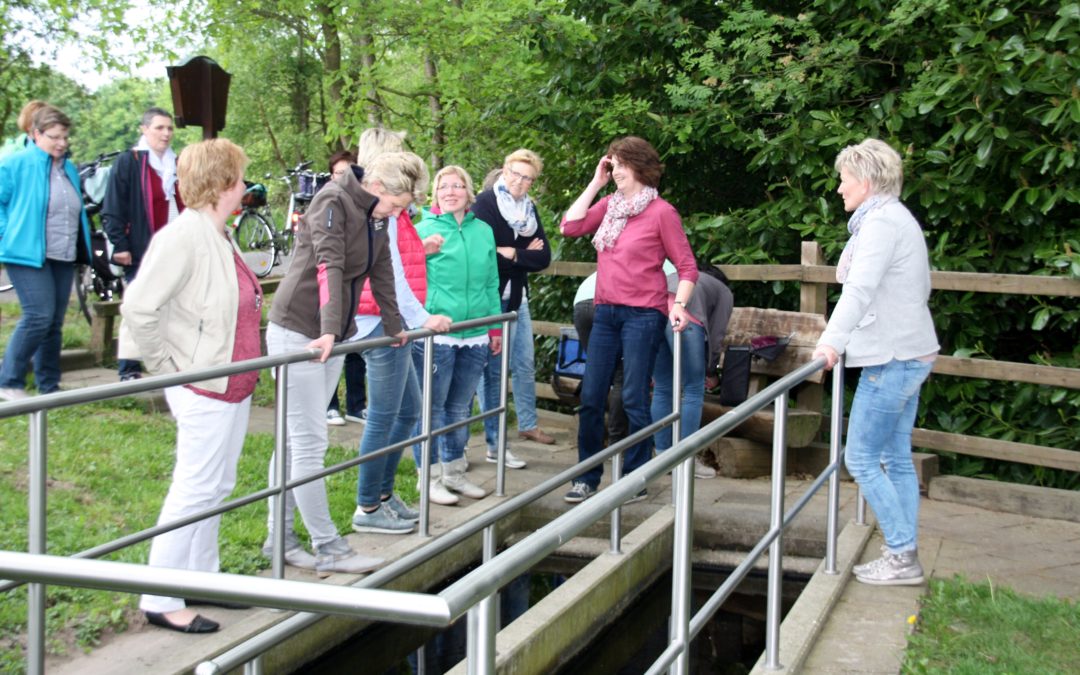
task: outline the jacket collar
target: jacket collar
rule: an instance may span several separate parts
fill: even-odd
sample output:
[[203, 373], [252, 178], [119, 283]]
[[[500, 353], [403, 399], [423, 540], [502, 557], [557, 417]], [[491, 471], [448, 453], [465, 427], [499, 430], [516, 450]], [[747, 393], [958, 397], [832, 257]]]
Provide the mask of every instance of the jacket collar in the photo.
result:
[[379, 199], [363, 188], [353, 172], [349, 171], [343, 176], [344, 180], [340, 180], [336, 183], [345, 195], [352, 199], [357, 208], [358, 208], [370, 218], [372, 212]]

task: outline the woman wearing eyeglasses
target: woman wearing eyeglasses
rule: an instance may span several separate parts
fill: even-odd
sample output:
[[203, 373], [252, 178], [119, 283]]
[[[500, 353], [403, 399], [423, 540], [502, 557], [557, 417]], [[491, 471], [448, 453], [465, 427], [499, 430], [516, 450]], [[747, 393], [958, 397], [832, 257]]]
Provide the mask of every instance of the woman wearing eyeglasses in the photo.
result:
[[[535, 387], [534, 342], [528, 300], [528, 273], [543, 270], [551, 264], [550, 248], [536, 208], [528, 193], [543, 168], [543, 162], [537, 154], [527, 149], [518, 149], [505, 158], [503, 168], [493, 187], [478, 194], [473, 210], [476, 216], [490, 225], [495, 237], [499, 277], [499, 289], [502, 311], [518, 311], [518, 319], [511, 327], [506, 342], [513, 385], [513, 395], [520, 438], [544, 444], [553, 444], [555, 439], [541, 430], [537, 421]], [[478, 394], [482, 410], [486, 412], [498, 406], [501, 374], [501, 358], [493, 356], [486, 367]], [[489, 417], [484, 420], [488, 462], [496, 462], [497, 417]], [[513, 469], [525, 468], [526, 462], [513, 455], [507, 448], [506, 466]]]
[[[458, 322], [502, 313], [498, 290], [499, 277], [494, 236], [490, 227], [469, 210], [475, 200], [471, 176], [460, 166], [446, 166], [436, 174], [431, 209], [417, 228], [420, 238], [438, 235], [444, 239], [440, 251], [427, 258], [427, 297], [424, 308], [431, 314], [445, 315]], [[472, 401], [490, 353], [498, 354], [501, 349], [501, 328], [482, 327], [436, 336], [434, 340], [434, 372], [432, 380], [432, 428], [439, 428], [466, 419], [471, 411]], [[465, 475], [467, 463], [464, 453], [469, 433], [466, 425], [440, 436], [432, 445], [430, 498], [437, 503], [450, 504], [458, 502], [455, 492], [476, 500], [487, 495], [484, 489], [469, 482]], [[418, 373], [423, 373], [423, 343], [417, 342], [413, 353]], [[414, 450], [417, 466], [421, 467], [421, 456], [417, 445]]]
[[0, 262], [4, 263], [19, 299], [22, 315], [7, 345], [0, 370], [0, 401], [26, 398], [26, 374], [32, 363], [38, 393], [46, 394], [59, 390], [62, 327], [71, 292], [75, 264], [90, 264], [90, 230], [82, 199], [77, 168], [68, 158], [70, 119], [59, 109], [46, 105], [34, 114], [30, 133], [33, 143], [0, 161]]

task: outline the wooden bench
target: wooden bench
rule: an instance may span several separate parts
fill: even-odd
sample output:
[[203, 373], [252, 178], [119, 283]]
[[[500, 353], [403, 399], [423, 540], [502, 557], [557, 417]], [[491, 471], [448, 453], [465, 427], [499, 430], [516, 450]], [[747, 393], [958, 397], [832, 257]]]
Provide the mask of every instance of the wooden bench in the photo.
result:
[[[790, 342], [782, 354], [772, 361], [756, 358], [751, 359], [750, 397], [769, 383], [809, 361], [826, 324], [825, 316], [817, 314], [748, 307], [736, 307], [733, 312], [723, 345], [749, 345], [752, 338], [771, 335], [782, 337], [790, 336]], [[732, 477], [751, 477], [769, 474], [771, 465], [771, 449], [774, 421], [773, 410], [769, 408], [760, 411], [709, 448], [721, 475]], [[817, 438], [824, 417], [820, 405], [806, 406], [804, 400], [821, 401], [818, 395], [801, 398], [787, 413], [787, 444], [789, 448], [806, 448]], [[721, 405], [715, 396], [707, 394], [702, 415], [702, 426], [731, 410], [729, 406]], [[801, 388], [820, 387], [824, 379], [824, 371], [818, 371]], [[789, 465], [799, 471], [798, 463], [789, 460]]]

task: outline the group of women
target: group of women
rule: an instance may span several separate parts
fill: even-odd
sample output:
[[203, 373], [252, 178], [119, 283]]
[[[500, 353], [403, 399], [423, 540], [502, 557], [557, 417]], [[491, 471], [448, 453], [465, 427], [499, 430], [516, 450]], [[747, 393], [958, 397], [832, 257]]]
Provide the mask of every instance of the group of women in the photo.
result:
[[[523, 358], [531, 353], [525, 273], [546, 266], [551, 254], [527, 191], [542, 167], [536, 154], [521, 149], [508, 156], [494, 186], [477, 197], [468, 171], [448, 165], [435, 174], [429, 207], [414, 227], [409, 210], [430, 184], [423, 159], [401, 149], [402, 135], [373, 129], [363, 136], [356, 161], [343, 154], [330, 166], [335, 179], [316, 195], [299, 230], [295, 258], [273, 301], [266, 338], [269, 354], [315, 349], [317, 358], [288, 367], [288, 479], [302, 478], [322, 470], [327, 447], [326, 408], [340, 377], [343, 357], [330, 355], [336, 343], [387, 336], [391, 344], [362, 353], [373, 389], [360, 454], [366, 456], [417, 433], [424, 344], [403, 346], [406, 329], [433, 330], [432, 427], [450, 426], [467, 418], [478, 388], [487, 407], [493, 406], [496, 355], [512, 342]], [[900, 158], [888, 145], [871, 139], [842, 152], [836, 164], [852, 236], [837, 272], [845, 290], [817, 352], [831, 367], [846, 350], [851, 363], [865, 367], [852, 412], [847, 461], [880, 520], [888, 544], [883, 558], [855, 572], [866, 583], [917, 583], [923, 578], [914, 549], [918, 494], [910, 459], [910, 435], [920, 388], [938, 348], [926, 304], [929, 290], [927, 257], [919, 226], [899, 202]], [[668, 348], [670, 336], [701, 324], [688, 310], [700, 276], [677, 210], [657, 193], [663, 168], [656, 150], [642, 138], [626, 137], [611, 143], [559, 226], [565, 236], [591, 235], [598, 261], [595, 313], [583, 386], [578, 439], [580, 461], [602, 450], [605, 402], [617, 364], [622, 363], [622, 400], [631, 433], [651, 423], [650, 382], [659, 350]], [[141, 273], [124, 295], [120, 357], [141, 359], [154, 375], [244, 360], [259, 355], [260, 287], [228, 235], [227, 219], [243, 197], [246, 155], [227, 139], [189, 145], [179, 156], [178, 179], [188, 209], [152, 239]], [[74, 168], [65, 157], [70, 120], [51, 107], [34, 113], [30, 145], [0, 163], [0, 256], [17, 288], [25, 313], [5, 352], [0, 395], [17, 399], [32, 354], [40, 392], [57, 389], [59, 330], [74, 263], [88, 252], [88, 231]], [[176, 464], [158, 523], [172, 522], [221, 503], [233, 488], [257, 373], [244, 373], [165, 390], [177, 423]], [[323, 575], [370, 572], [384, 561], [353, 550], [331, 518], [324, 481], [318, 478], [286, 493], [285, 562]], [[360, 532], [408, 533], [419, 516], [393, 492], [399, 451], [361, 463], [352, 528]], [[150, 565], [216, 572], [218, 516], [158, 535], [151, 546]], [[429, 496], [436, 504], [486, 496], [466, 475], [468, 428], [462, 426], [431, 443]], [[140, 604], [151, 624], [197, 634], [217, 630], [220, 625], [190, 609], [198, 600], [145, 595]], [[516, 308], [519, 312], [518, 336], [506, 340], [497, 326], [448, 332], [451, 324]], [[603, 470], [599, 463], [574, 480], [564, 500], [577, 504], [596, 493]], [[633, 472], [650, 458], [646, 440], [626, 450], [626, 472]], [[292, 520], [297, 509], [311, 538], [312, 555], [299, 540]], [[542, 442], [534, 418], [519, 420], [520, 435]], [[531, 378], [531, 361], [510, 360], [516, 375]], [[271, 514], [265, 551], [271, 551], [277, 524]], [[479, 215], [513, 231], [507, 240]], [[612, 180], [616, 190], [592, 203]], [[518, 404], [529, 398], [514, 380]], [[674, 264], [670, 286], [664, 260]], [[425, 461], [414, 448], [418, 472]]]

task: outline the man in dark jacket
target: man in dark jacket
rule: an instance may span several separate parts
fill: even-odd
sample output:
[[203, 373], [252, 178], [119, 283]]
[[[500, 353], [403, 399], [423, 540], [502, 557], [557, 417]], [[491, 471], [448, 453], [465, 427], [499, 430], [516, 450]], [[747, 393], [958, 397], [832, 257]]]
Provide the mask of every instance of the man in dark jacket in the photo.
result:
[[[176, 155], [171, 146], [174, 129], [172, 115], [161, 108], [151, 107], [144, 112], [140, 126], [141, 136], [137, 144], [129, 151], [118, 156], [109, 175], [109, 184], [101, 213], [103, 227], [113, 247], [111, 262], [125, 267], [125, 280], [130, 283], [135, 277], [140, 263], [153, 234], [175, 218], [185, 208], [176, 181]], [[138, 361], [121, 359], [119, 363], [120, 381], [139, 378], [141, 374], [141, 367]]]

